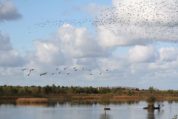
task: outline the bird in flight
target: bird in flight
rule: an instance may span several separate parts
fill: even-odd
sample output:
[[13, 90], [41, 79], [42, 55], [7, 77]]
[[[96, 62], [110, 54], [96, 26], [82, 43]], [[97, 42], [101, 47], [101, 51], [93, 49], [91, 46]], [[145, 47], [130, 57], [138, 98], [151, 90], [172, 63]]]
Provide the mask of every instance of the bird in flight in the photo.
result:
[[27, 68], [23, 68], [22, 71], [28, 70], [27, 69]]
[[30, 69], [28, 74], [26, 75], [29, 76], [30, 76], [32, 72], [32, 71], [36, 70], [32, 68], [33, 69]]
[[43, 72], [45, 73], [41, 73], [40, 76], [47, 75], [47, 72]]

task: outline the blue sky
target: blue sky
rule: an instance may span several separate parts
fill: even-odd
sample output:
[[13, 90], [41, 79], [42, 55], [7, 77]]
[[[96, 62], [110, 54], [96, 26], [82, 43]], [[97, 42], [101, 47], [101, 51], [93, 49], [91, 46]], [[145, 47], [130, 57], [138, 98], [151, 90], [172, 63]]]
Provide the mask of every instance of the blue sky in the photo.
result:
[[[143, 0], [84, 0], [55, 0], [51, 1], [33, 0], [0, 0], [0, 80], [0, 85], [49, 85], [53, 84], [71, 86], [69, 85], [92, 86], [126, 86], [143, 88], [147, 88], [151, 86], [162, 89], [178, 89], [176, 83], [178, 83], [178, 49], [177, 45], [178, 37], [178, 12], [177, 4], [176, 0], [168, 1], [160, 0], [156, 1], [152, 0], [148, 3]], [[40, 73], [49, 72], [46, 76], [39, 77]], [[27, 70], [22, 71], [23, 67]], [[36, 69], [31, 72], [30, 69]], [[67, 66], [67, 70], [63, 69]], [[73, 68], [75, 67], [77, 71]]]

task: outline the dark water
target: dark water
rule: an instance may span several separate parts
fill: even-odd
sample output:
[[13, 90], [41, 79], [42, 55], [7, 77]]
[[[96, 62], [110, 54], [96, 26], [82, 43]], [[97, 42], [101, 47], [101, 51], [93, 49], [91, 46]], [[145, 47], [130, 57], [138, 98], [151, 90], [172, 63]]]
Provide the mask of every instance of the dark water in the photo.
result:
[[170, 103], [166, 102], [162, 103], [162, 107], [160, 111], [151, 111], [143, 110], [143, 107], [147, 106], [147, 103], [143, 102], [138, 102], [140, 103], [128, 104], [109, 104], [111, 105], [107, 106], [111, 108], [111, 110], [106, 112], [103, 110], [104, 106], [105, 105], [95, 104], [87, 105], [81, 104], [83, 105], [75, 104], [76, 105], [68, 104], [57, 104], [53, 106], [28, 106], [8, 105], [0, 105], [0, 119], [171, 119], [175, 116], [173, 115], [178, 115], [178, 103]]

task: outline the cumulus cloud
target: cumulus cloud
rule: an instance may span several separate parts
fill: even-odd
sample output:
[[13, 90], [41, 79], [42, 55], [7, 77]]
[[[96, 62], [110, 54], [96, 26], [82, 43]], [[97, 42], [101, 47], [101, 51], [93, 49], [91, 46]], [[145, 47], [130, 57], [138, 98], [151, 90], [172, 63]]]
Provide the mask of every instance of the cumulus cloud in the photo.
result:
[[25, 62], [24, 58], [14, 49], [13, 48], [10, 42], [10, 38], [6, 35], [4, 35], [4, 34], [0, 32], [0, 67], [11, 67], [22, 66]]
[[60, 27], [56, 33], [56, 35], [46, 40], [37, 41], [35, 44], [35, 52], [32, 53], [29, 59], [31, 60], [31, 65], [36, 66], [34, 65], [42, 67], [46, 65], [58, 66], [67, 65], [71, 65], [69, 66], [76, 65], [81, 65], [81, 66], [85, 65], [93, 67], [97, 67], [97, 63], [96, 59], [99, 58], [103, 57], [108, 56], [109, 52], [105, 49], [100, 46], [96, 38], [95, 38], [90, 34], [86, 28], [76, 28], [71, 25], [67, 24], [65, 24]]
[[68, 57], [68, 54], [64, 54], [57, 43], [53, 40], [43, 40], [41, 41], [36, 41], [35, 44], [35, 51], [30, 54], [28, 58], [30, 63], [28, 65], [32, 67], [34, 66], [34, 67], [38, 66], [42, 67], [51, 66], [49, 65], [54, 66], [70, 64], [70, 59], [72, 58]]
[[135, 46], [129, 50], [129, 60], [132, 62], [137, 62], [135, 63], [144, 62], [153, 62], [157, 59], [158, 55], [158, 54], [155, 49], [151, 46]]
[[166, 62], [176, 61], [178, 57], [178, 49], [177, 48], [169, 47], [165, 47], [167, 48], [162, 48], [159, 50], [160, 58], [161, 61], [168, 61]]
[[[126, 31], [124, 30], [128, 28], [128, 26], [126, 27], [122, 30], [123, 26], [122, 27], [120, 30], [117, 28], [120, 28], [115, 26], [111, 29], [103, 26], [99, 26], [98, 28], [97, 26], [98, 34], [98, 39], [101, 46], [105, 48], [112, 48], [120, 46], [125, 46], [140, 45], [144, 45], [153, 41], [149, 41], [144, 38], [146, 37], [143, 37], [141, 33], [141, 29], [138, 29], [137, 27], [137, 31], [135, 30], [138, 34], [133, 33], [133, 31], [130, 35], [127, 33], [131, 31]], [[131, 35], [132, 33], [132, 37]], [[141, 38], [138, 38], [139, 37]]]
[[103, 48], [99, 45], [97, 40], [92, 34], [88, 32], [86, 28], [75, 28], [72, 26], [68, 24], [65, 24], [59, 29], [58, 34], [58, 39], [62, 49], [65, 49], [71, 56], [80, 58], [85, 57], [99, 57], [104, 56], [108, 53], [105, 51], [105, 53]]
[[7, 36], [9, 35], [6, 35], [1, 32], [0, 33], [0, 49], [1, 51], [10, 50], [12, 49], [9, 37]]
[[12, 67], [23, 66], [25, 62], [26, 61], [22, 58], [18, 52], [14, 50], [9, 50], [11, 51], [0, 51], [0, 66], [5, 67]]
[[0, 21], [6, 21], [18, 19], [21, 17], [21, 14], [20, 14], [15, 6], [11, 1], [7, 0], [3, 0], [1, 1], [0, 2]]
[[[45, 41], [41, 42], [38, 42], [36, 45], [37, 50], [36, 51], [36, 55], [40, 62], [48, 63], [52, 63], [57, 64], [55, 63], [60, 62], [60, 60], [58, 60], [58, 58], [60, 55], [60, 50], [59, 48], [55, 46], [55, 44], [48, 42], [44, 42]], [[63, 59], [62, 55], [60, 58]]]

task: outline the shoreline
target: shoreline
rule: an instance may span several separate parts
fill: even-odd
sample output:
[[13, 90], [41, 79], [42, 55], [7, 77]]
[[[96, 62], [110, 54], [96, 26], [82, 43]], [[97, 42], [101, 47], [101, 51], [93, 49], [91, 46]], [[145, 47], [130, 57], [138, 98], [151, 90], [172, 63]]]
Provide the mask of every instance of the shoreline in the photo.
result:
[[[64, 103], [68, 102], [71, 103], [82, 103], [86, 104], [88, 103], [92, 104], [95, 103], [104, 104], [124, 103], [128, 103], [144, 101], [146, 102], [149, 96], [142, 96], [144, 97], [138, 96], [120, 96], [116, 95], [112, 96], [104, 95], [72, 95], [68, 96], [64, 95], [63, 96], [53, 97], [12, 97], [14, 96], [8, 97], [0, 97], [0, 104], [11, 104], [11, 103], [19, 105], [28, 104], [41, 104]], [[165, 102], [163, 101], [172, 102], [178, 102], [178, 97], [169, 97], [157, 96], [157, 102]]]
[[38, 86], [0, 86], [0, 104], [7, 103], [42, 103], [71, 102], [92, 103], [106, 103], [104, 104], [110, 103], [131, 102], [147, 101], [148, 98], [154, 96], [156, 99], [156, 101], [178, 101], [178, 90], [160, 90], [153, 88], [155, 87], [151, 87], [148, 89], [129, 88], [117, 87], [72, 87], [57, 86], [54, 85], [50, 86], [46, 86], [42, 87]]

